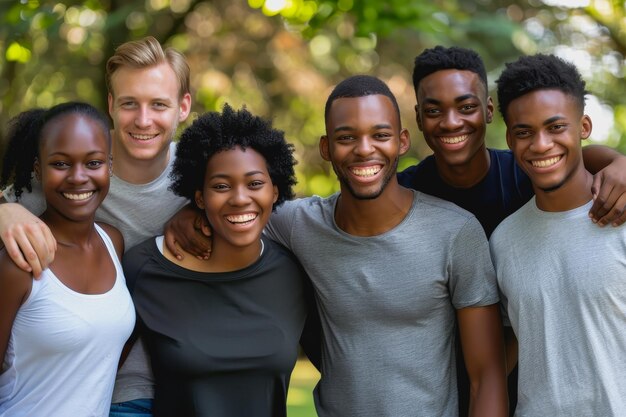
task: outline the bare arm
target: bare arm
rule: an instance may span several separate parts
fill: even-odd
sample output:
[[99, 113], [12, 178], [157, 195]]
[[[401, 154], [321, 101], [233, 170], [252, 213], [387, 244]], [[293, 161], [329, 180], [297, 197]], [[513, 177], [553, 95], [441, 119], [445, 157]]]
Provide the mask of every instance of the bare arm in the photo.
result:
[[585, 168], [594, 175], [592, 190], [594, 201], [589, 213], [594, 222], [601, 226], [611, 223], [615, 226], [621, 225], [626, 219], [626, 156], [609, 147], [598, 145], [591, 145], [583, 147], [583, 156]]
[[512, 328], [508, 326], [504, 326], [504, 338], [505, 342], [506, 362], [506, 368], [507, 374], [508, 376], [517, 364], [518, 358], [518, 342]]
[[56, 241], [46, 224], [18, 203], [5, 203], [0, 205], [0, 237], [9, 256], [18, 267], [27, 272], [32, 272], [33, 276], [39, 277], [44, 269], [53, 261], [56, 250]]
[[210, 229], [206, 223], [206, 218], [202, 212], [191, 203], [177, 212], [166, 224], [164, 228], [165, 243], [170, 252], [178, 259], [182, 260], [184, 256], [179, 247], [201, 259], [208, 259], [211, 252], [211, 241], [210, 237], [211, 233]]
[[29, 294], [32, 283], [32, 279], [31, 274], [19, 269], [10, 259], [5, 251], [0, 251], [0, 358], [4, 358], [10, 337], [13, 324], [18, 310]]
[[498, 303], [484, 307], [474, 307], [457, 310], [462, 348], [470, 380], [470, 404], [469, 417], [482, 417], [495, 416], [504, 417], [508, 415], [508, 401], [506, 385], [506, 374], [502, 328]]

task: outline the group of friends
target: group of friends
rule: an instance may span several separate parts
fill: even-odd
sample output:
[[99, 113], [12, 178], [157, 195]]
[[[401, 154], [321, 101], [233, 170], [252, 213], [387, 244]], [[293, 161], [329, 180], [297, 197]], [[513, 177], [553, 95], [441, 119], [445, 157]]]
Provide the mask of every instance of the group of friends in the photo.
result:
[[270, 122], [242, 108], [202, 114], [173, 142], [177, 126], [191, 113], [189, 68], [183, 55], [149, 37], [121, 44], [106, 65], [109, 112], [114, 126], [90, 104], [73, 102], [27, 111], [12, 119], [1, 175], [0, 236], [5, 246], [0, 255], [0, 416], [166, 416], [285, 417], [289, 379], [301, 345], [322, 376], [313, 393], [317, 414], [322, 417], [487, 416], [621, 416], [626, 408], [626, 228], [626, 157], [605, 146], [580, 146], [591, 135], [592, 121], [585, 113], [585, 83], [574, 65], [553, 55], [524, 56], [508, 64], [496, 82], [499, 110], [505, 122], [508, 150], [486, 149], [484, 133], [495, 115], [483, 62], [477, 53], [466, 48], [436, 46], [417, 55], [413, 75], [416, 123], [434, 154], [398, 174], [398, 160], [410, 147], [410, 134], [402, 125], [398, 103], [387, 85], [375, 76], [359, 75], [342, 80], [329, 94], [324, 112], [326, 133], [319, 140], [320, 156], [331, 164], [341, 188], [332, 196], [294, 199], [294, 148]]

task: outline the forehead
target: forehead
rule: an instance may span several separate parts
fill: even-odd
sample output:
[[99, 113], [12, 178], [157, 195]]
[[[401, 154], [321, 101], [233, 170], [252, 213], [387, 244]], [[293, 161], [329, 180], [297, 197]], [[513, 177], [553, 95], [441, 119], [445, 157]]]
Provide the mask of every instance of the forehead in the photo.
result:
[[399, 127], [400, 121], [395, 107], [389, 97], [377, 94], [359, 97], [339, 98], [333, 101], [329, 112], [326, 124], [327, 130], [329, 134], [335, 129], [343, 127], [358, 128], [356, 127], [372, 126], [384, 124]]
[[482, 98], [488, 94], [485, 86], [479, 75], [471, 71], [465, 70], [447, 69], [435, 72], [425, 77], [420, 81], [418, 89], [418, 96], [442, 101], [441, 98], [453, 97], [452, 98], [464, 96], [469, 94]]
[[553, 89], [545, 89], [530, 92], [511, 101], [506, 110], [507, 115], [508, 125], [542, 123], [547, 120], [557, 116], [562, 117], [576, 117], [582, 115], [582, 110], [574, 97], [559, 90]]
[[168, 63], [162, 63], [157, 65], [143, 68], [134, 68], [127, 66], [123, 66], [117, 69], [111, 76], [111, 92], [116, 97], [122, 96], [141, 97], [161, 97], [166, 95], [177, 98], [180, 90], [178, 80], [174, 71]]
[[83, 151], [87, 149], [90, 151], [100, 151], [108, 153], [109, 147], [109, 142], [104, 127], [97, 121], [87, 116], [77, 113], [70, 113], [56, 117], [46, 124], [41, 132], [42, 138], [40, 145], [40, 150], [42, 154], [71, 150], [74, 151]]
[[265, 158], [257, 151], [249, 147], [244, 149], [238, 146], [234, 148], [217, 152], [208, 159], [206, 169], [206, 174], [213, 174], [218, 171], [221, 173], [232, 172], [267, 171], [267, 164]]

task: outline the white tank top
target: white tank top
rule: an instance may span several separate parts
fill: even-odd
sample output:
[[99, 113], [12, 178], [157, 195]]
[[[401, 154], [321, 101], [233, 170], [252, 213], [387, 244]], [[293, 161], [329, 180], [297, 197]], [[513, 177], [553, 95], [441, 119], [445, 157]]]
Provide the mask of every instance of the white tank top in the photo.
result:
[[31, 294], [17, 312], [0, 375], [0, 417], [26, 416], [33, 417], [108, 417], [114, 381], [121, 350], [133, 329], [135, 321], [135, 312], [125, 281], [121, 266], [109, 236], [96, 224], [96, 228], [105, 244], [117, 270], [114, 286], [104, 294], [82, 294], [68, 288], [48, 269], [44, 271], [41, 280], [33, 280]]

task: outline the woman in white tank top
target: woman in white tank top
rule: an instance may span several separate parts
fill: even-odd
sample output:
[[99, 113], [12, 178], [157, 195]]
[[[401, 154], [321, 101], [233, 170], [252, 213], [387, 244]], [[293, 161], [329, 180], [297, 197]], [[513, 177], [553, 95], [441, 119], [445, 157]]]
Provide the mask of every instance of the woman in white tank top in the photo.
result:
[[13, 119], [9, 135], [9, 145], [4, 158], [1, 184], [12, 183], [17, 195], [30, 188], [31, 172], [41, 182], [48, 207], [40, 217], [55, 237], [49, 244], [57, 246], [55, 259], [37, 280], [13, 264], [5, 250], [0, 251], [0, 355], [4, 358], [0, 375], [0, 417], [25, 416], [107, 416], [117, 367], [122, 349], [134, 326], [135, 314], [118, 258], [123, 254], [123, 240], [119, 231], [108, 225], [95, 223], [95, 213], [108, 191], [111, 172], [111, 143], [107, 121], [94, 107], [83, 103], [65, 103], [46, 110], [29, 110]]

